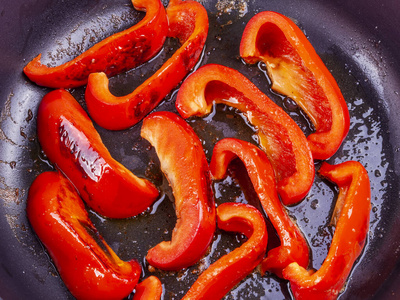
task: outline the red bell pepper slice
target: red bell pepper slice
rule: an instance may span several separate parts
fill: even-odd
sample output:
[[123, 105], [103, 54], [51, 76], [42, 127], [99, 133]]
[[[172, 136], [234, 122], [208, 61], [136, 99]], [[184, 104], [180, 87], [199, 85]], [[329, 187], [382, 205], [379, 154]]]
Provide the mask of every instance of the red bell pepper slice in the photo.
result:
[[133, 297], [133, 300], [157, 300], [161, 299], [162, 293], [162, 286], [161, 282], [158, 278], [154, 276], [150, 276], [137, 285], [136, 285], [135, 289], [135, 293]]
[[166, 38], [168, 29], [168, 22], [165, 10], [160, 0], [131, 0], [136, 10], [146, 11], [146, 16], [137, 24], [128, 29], [113, 35], [96, 44], [92, 47], [74, 59], [59, 66], [53, 67], [48, 67], [40, 63], [41, 53], [24, 68], [24, 72], [28, 77], [32, 81], [39, 85], [54, 88], [68, 88], [81, 86], [86, 84], [90, 73], [103, 71], [109, 76], [113, 76], [122, 72], [133, 68], [147, 61], [155, 55], [162, 47]]
[[65, 284], [72, 294], [78, 299], [121, 299], [129, 295], [135, 287], [141, 274], [141, 267], [139, 263], [133, 260], [126, 262], [119, 258], [99, 234], [89, 218], [82, 201], [72, 184], [60, 172], [45, 172], [38, 176], [30, 187], [27, 203], [27, 216], [34, 230], [47, 249]]
[[240, 48], [240, 54], [246, 62], [252, 64], [261, 60], [266, 64], [269, 75], [272, 81], [272, 89], [293, 99], [309, 117], [315, 128], [316, 132], [307, 136], [314, 159], [327, 159], [335, 153], [348, 133], [349, 127], [349, 112], [345, 101], [335, 80], [303, 33], [292, 20], [276, 12], [266, 11], [254, 16], [248, 23], [243, 33]]
[[279, 199], [276, 188], [274, 172], [270, 163], [265, 153], [255, 146], [247, 142], [232, 138], [227, 138], [218, 142], [214, 147], [212, 159], [210, 165], [210, 170], [214, 180], [220, 180], [226, 177], [228, 167], [231, 161], [237, 157], [244, 163], [251, 181], [258, 196], [264, 210], [279, 236], [281, 242], [280, 246], [269, 251], [266, 258], [262, 261], [262, 272], [269, 271], [274, 273], [282, 278], [282, 270], [292, 262], [296, 262], [303, 267], [307, 267], [309, 263], [309, 251], [307, 243], [301, 232], [289, 217]]
[[107, 76], [103, 73], [95, 73], [90, 75], [85, 97], [89, 113], [96, 123], [104, 128], [112, 130], [119, 130], [128, 128], [134, 125], [155, 108], [164, 98], [169, 93], [178, 85], [195, 65], [198, 62], [206, 40], [208, 31], [208, 18], [206, 10], [200, 3], [193, 1], [171, 1], [167, 9], [167, 14], [169, 22], [169, 36], [178, 38], [182, 45], [163, 65], [159, 70], [131, 93], [125, 96], [119, 97], [112, 95], [108, 87], [109, 82]]
[[336, 183], [339, 187], [339, 194], [333, 214], [332, 221], [336, 228], [328, 254], [320, 269], [314, 273], [303, 268], [293, 263], [283, 270], [283, 276], [290, 281], [291, 288], [296, 299], [305, 299], [309, 300], [318, 299], [336, 299], [342, 289], [355, 261], [361, 253], [364, 246], [369, 226], [369, 218], [371, 205], [370, 200], [371, 195], [369, 178], [366, 170], [360, 163], [353, 161], [349, 161], [338, 165], [330, 165], [324, 162], [319, 171], [321, 175]]
[[248, 239], [243, 245], [222, 257], [206, 269], [200, 276], [182, 299], [183, 300], [208, 299], [212, 300], [220, 299], [251, 272], [254, 268], [258, 266], [265, 254], [268, 240], [268, 235], [263, 216], [257, 209], [250, 205], [239, 203], [225, 203], [218, 206], [217, 211], [217, 219], [219, 228], [226, 231], [237, 232], [245, 235]]
[[131, 217], [142, 212], [150, 206], [158, 196], [158, 191], [154, 185], [147, 180], [137, 177], [122, 165], [113, 159], [101, 139], [88, 116], [72, 95], [64, 90], [56, 90], [45, 95], [38, 108], [37, 126], [38, 138], [43, 150], [47, 156], [71, 181], [77, 189], [81, 196], [90, 207], [101, 215], [112, 218], [122, 218]]
[[191, 266], [199, 260], [206, 251], [212, 239], [216, 227], [214, 198], [212, 193], [210, 173], [208, 163], [205, 156], [201, 142], [191, 127], [180, 117], [170, 112], [158, 112], [152, 114], [144, 119], [141, 131], [141, 136], [149, 141], [155, 149], [160, 161], [161, 169], [166, 176], [171, 186], [175, 199], [175, 207], [177, 218], [177, 222], [172, 234], [172, 241], [163, 241], [148, 251], [146, 259], [153, 266], [165, 270], [177, 270]]
[[185, 118], [192, 116], [202, 116], [210, 112], [214, 103], [222, 103], [236, 108], [245, 113], [250, 123], [257, 128], [260, 139], [260, 144], [272, 163], [278, 183], [278, 191], [285, 205], [294, 204], [304, 198], [312, 186], [315, 171], [311, 152], [304, 134], [294, 121], [280, 108], [245, 77], [237, 71], [224, 66], [211, 64], [204, 66], [189, 76], [182, 85], [177, 95], [176, 106], [180, 114]]

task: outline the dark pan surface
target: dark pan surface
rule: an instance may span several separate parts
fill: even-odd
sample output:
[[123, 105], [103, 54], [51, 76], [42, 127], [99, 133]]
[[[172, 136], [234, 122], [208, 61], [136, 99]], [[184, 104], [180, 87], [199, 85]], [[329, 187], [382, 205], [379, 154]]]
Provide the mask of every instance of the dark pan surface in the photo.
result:
[[[329, 162], [337, 163], [349, 160], [358, 160], [368, 169], [372, 191], [372, 205], [370, 231], [365, 251], [355, 267], [341, 299], [399, 299], [400, 268], [398, 264], [400, 251], [400, 209], [399, 205], [400, 143], [400, 74], [399, 70], [400, 24], [398, 13], [400, 4], [397, 0], [377, 1], [258, 0], [208, 1], [203, 2], [209, 13], [210, 29], [205, 51], [200, 64], [219, 63], [237, 69], [254, 82], [259, 88], [287, 110], [306, 133], [310, 132], [308, 122], [291, 103], [270, 91], [262, 65], [246, 66], [239, 58], [239, 43], [244, 26], [254, 14], [263, 10], [274, 10], [293, 18], [304, 31], [337, 81], [348, 104], [351, 117], [350, 133], [339, 151]], [[53, 169], [42, 153], [36, 138], [36, 111], [41, 98], [50, 90], [33, 84], [21, 73], [25, 64], [39, 53], [43, 53], [44, 62], [57, 65], [70, 59], [97, 41], [138, 22], [144, 13], [135, 12], [128, 0], [72, 0], [64, 1], [42, 0], [15, 0], [0, 2], [0, 199], [0, 297], [4, 299], [72, 299], [43, 248], [31, 229], [25, 214], [27, 192], [31, 183], [39, 173]], [[141, 123], [128, 130], [113, 132], [98, 128], [104, 142], [113, 156], [136, 174], [149, 177], [163, 192], [162, 198], [145, 213], [130, 220], [107, 220], [91, 212], [90, 216], [105, 239], [122, 259], [137, 258], [143, 264], [143, 278], [150, 274], [144, 257], [148, 249], [164, 239], [169, 239], [176, 220], [172, 202], [171, 190], [159, 170], [159, 162], [153, 150], [148, 150], [149, 143], [139, 138]], [[330, 215], [337, 192], [334, 186], [316, 177], [312, 190], [303, 202], [289, 209], [307, 238], [312, 250], [313, 268], [319, 268], [329, 249], [332, 232], [328, 225]], [[204, 142], [207, 159], [211, 157], [213, 145], [219, 139], [232, 136], [254, 142], [253, 131], [236, 111], [222, 106], [217, 106], [214, 114], [203, 119], [195, 118], [188, 120]], [[165, 290], [164, 299], [180, 299], [195, 280], [200, 272], [228, 250], [233, 249], [243, 241], [241, 237], [218, 232], [208, 255], [192, 268], [179, 272], [153, 272], [162, 280]], [[262, 277], [255, 271], [227, 295], [226, 299], [291, 299], [287, 283], [272, 276]], [[152, 61], [111, 80], [112, 90], [119, 95], [128, 93], [159, 68], [178, 46], [174, 40], [168, 40], [163, 51]], [[245, 201], [257, 203], [253, 192], [248, 188], [245, 197], [238, 183], [246, 186], [246, 177], [240, 176], [242, 166], [235, 164], [232, 176], [214, 185], [217, 203], [228, 201]], [[176, 93], [172, 93], [157, 109], [176, 112], [174, 102]], [[70, 90], [84, 107], [84, 88]]]

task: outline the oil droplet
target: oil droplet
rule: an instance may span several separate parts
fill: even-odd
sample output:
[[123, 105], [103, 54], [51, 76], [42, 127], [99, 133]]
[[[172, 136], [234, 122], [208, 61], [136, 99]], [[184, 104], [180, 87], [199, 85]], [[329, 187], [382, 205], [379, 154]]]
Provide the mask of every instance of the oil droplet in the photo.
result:
[[316, 209], [318, 208], [318, 200], [313, 200], [311, 203], [310, 207], [315, 210]]
[[298, 108], [298, 106], [296, 102], [292, 99], [288, 97], [285, 97], [283, 100], [283, 105], [287, 110], [292, 112], [297, 110]]

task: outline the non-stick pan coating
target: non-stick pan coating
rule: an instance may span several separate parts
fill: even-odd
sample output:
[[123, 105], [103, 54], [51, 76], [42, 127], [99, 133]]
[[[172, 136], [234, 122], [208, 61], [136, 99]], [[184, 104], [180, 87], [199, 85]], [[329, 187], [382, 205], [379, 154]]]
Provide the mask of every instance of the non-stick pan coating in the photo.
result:
[[[367, 169], [371, 180], [372, 196], [371, 224], [366, 247], [361, 258], [355, 266], [341, 299], [398, 299], [400, 295], [400, 269], [398, 265], [400, 250], [400, 209], [399, 205], [400, 143], [400, 51], [400, 19], [398, 15], [400, 4], [397, 0], [380, 1], [254, 0], [200, 0], [209, 13], [210, 28], [205, 50], [199, 65], [217, 63], [232, 67], [240, 71], [278, 104], [286, 109], [307, 134], [311, 130], [308, 122], [291, 102], [271, 92], [262, 65], [246, 66], [239, 57], [239, 42], [245, 25], [252, 16], [263, 10], [273, 10], [291, 17], [303, 30], [337, 81], [348, 104], [351, 117], [350, 132], [339, 151], [329, 162], [337, 163], [349, 160], [359, 160]], [[104, 0], [15, 0], [0, 2], [0, 198], [0, 297], [4, 299], [74, 299], [64, 285], [50, 259], [29, 225], [25, 212], [27, 193], [30, 185], [37, 175], [52, 168], [41, 151], [36, 138], [36, 115], [39, 102], [49, 89], [36, 86], [23, 75], [22, 69], [36, 54], [43, 53], [43, 62], [57, 65], [70, 59], [103, 38], [137, 23], [145, 15], [134, 10], [129, 0], [108, 1]], [[139, 137], [141, 123], [130, 129], [114, 133], [96, 126], [112, 155], [136, 174], [150, 178], [163, 192], [163, 196], [148, 212], [129, 220], [106, 220], [90, 211], [91, 218], [105, 239], [123, 260], [137, 258], [143, 265], [143, 278], [151, 274], [144, 259], [147, 250], [162, 240], [169, 239], [175, 222], [175, 216], [171, 191], [159, 169], [159, 161], [147, 142]], [[313, 267], [319, 268], [327, 254], [332, 236], [329, 219], [337, 192], [336, 187], [317, 177], [311, 191], [303, 202], [289, 209], [290, 215], [295, 219], [306, 236], [312, 250]], [[253, 131], [236, 111], [223, 106], [217, 106], [215, 115], [204, 118], [194, 118], [187, 120], [204, 142], [207, 158], [210, 159], [215, 142], [224, 137], [236, 137], [256, 143]], [[153, 272], [162, 280], [165, 291], [163, 299], [180, 299], [206, 266], [231, 249], [243, 242], [241, 237], [218, 232], [209, 253], [198, 265], [180, 272]], [[227, 299], [290, 299], [288, 284], [272, 275], [262, 277], [255, 271], [227, 295]], [[127, 94], [160, 67], [179, 45], [173, 40], [168, 40], [162, 52], [149, 63], [111, 79], [112, 92], [119, 95]], [[245, 198], [238, 182], [246, 187], [246, 177], [240, 177], [242, 166], [236, 165], [236, 175], [214, 185], [217, 203], [228, 201], [246, 201], [256, 204], [252, 191], [247, 189]], [[175, 111], [175, 91], [156, 109]], [[84, 108], [84, 87], [70, 90]]]

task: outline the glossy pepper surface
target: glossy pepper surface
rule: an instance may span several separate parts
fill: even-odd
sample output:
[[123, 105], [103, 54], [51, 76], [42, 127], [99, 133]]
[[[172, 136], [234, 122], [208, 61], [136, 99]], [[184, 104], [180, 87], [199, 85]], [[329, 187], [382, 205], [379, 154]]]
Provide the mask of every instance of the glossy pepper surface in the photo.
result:
[[238, 248], [223, 256], [204, 271], [189, 290], [182, 300], [191, 300], [204, 299], [215, 300], [223, 298], [225, 294], [243, 279], [261, 262], [266, 250], [268, 239], [267, 231], [263, 216], [257, 209], [249, 205], [238, 203], [225, 203], [218, 206], [217, 211], [217, 219], [219, 228], [226, 231], [237, 232], [245, 235], [248, 239], [245, 243]]
[[289, 217], [278, 196], [273, 169], [265, 153], [255, 146], [247, 142], [232, 138], [227, 138], [218, 142], [214, 147], [212, 159], [210, 165], [210, 169], [214, 180], [219, 180], [225, 178], [227, 174], [227, 170], [231, 161], [238, 157], [244, 164], [254, 188], [264, 210], [279, 236], [281, 243], [279, 247], [271, 249], [262, 263], [262, 272], [269, 271], [274, 273], [282, 278], [282, 270], [291, 263], [296, 262], [303, 267], [307, 267], [309, 263], [309, 251], [307, 243], [301, 232]]
[[248, 23], [243, 33], [240, 48], [240, 54], [247, 63], [255, 63], [261, 60], [266, 64], [267, 70], [272, 82], [272, 89], [293, 99], [308, 116], [315, 128], [316, 132], [309, 135], [308, 139], [314, 159], [327, 159], [335, 153], [348, 133], [349, 127], [349, 114], [347, 106], [340, 90], [335, 80], [318, 55], [304, 34], [292, 20], [278, 13], [270, 11], [265, 11], [254, 16]]
[[294, 121], [244, 76], [235, 70], [224, 66], [210, 64], [202, 67], [187, 78], [182, 85], [177, 95], [176, 106], [180, 114], [185, 118], [193, 116], [202, 116], [210, 112], [214, 103], [222, 103], [236, 108], [245, 113], [250, 123], [256, 127], [260, 140], [260, 144], [271, 162], [274, 169], [278, 184], [278, 191], [284, 204], [288, 205], [297, 203], [307, 194], [311, 187], [314, 179], [314, 168], [313, 159], [306, 139], [303, 133]]
[[369, 200], [371, 195], [369, 178], [366, 170], [360, 163], [353, 161], [349, 161], [336, 165], [330, 165], [325, 162], [320, 169], [320, 174], [338, 185], [339, 189], [339, 194], [332, 217], [332, 222], [335, 227], [335, 231], [328, 254], [320, 269], [314, 273], [303, 268], [294, 263], [290, 264], [287, 268], [283, 270], [283, 275], [285, 279], [289, 280], [292, 291], [296, 299], [319, 300], [323, 300], [336, 299], [338, 295], [343, 288], [356, 259], [359, 257], [364, 246], [369, 226], [369, 218], [371, 205]]
[[155, 55], [162, 47], [166, 38], [168, 29], [168, 22], [165, 10], [160, 0], [132, 0], [134, 7], [138, 10], [142, 10], [146, 11], [146, 16], [137, 24], [128, 29], [113, 35], [101, 41], [74, 59], [59, 66], [53, 67], [48, 67], [40, 62], [41, 54], [36, 57], [23, 69], [28, 78], [39, 85], [54, 88], [68, 88], [81, 86], [86, 84], [90, 73], [97, 72], [104, 72], [109, 76], [113, 76], [122, 72], [133, 68], [147, 61]]
[[45, 95], [38, 108], [37, 126], [38, 138], [41, 146], [50, 161], [69, 178], [79, 192], [81, 196], [90, 207], [101, 215], [112, 218], [124, 218], [133, 216], [142, 212], [150, 206], [158, 196], [158, 191], [154, 185], [147, 180], [137, 177], [122, 165], [112, 158], [109, 152], [102, 142], [100, 137], [88, 116], [72, 95], [64, 90], [56, 90]]
[[163, 241], [148, 251], [146, 259], [153, 266], [165, 270], [178, 270], [194, 264], [203, 256], [212, 240], [216, 225], [214, 197], [212, 192], [209, 167], [200, 141], [191, 127], [181, 117], [169, 112], [158, 112], [150, 115], [144, 119], [141, 132], [141, 136], [149, 141], [155, 149], [160, 161], [161, 169], [166, 176], [172, 189], [175, 200], [175, 209], [177, 217], [177, 222], [172, 234], [172, 241]]
[[109, 82], [107, 76], [103, 73], [95, 73], [90, 75], [88, 85], [85, 96], [89, 113], [96, 123], [107, 129], [114, 130], [125, 129], [132, 126], [138, 122], [149, 113], [179, 84], [198, 61], [202, 52], [207, 37], [208, 29], [208, 18], [206, 10], [200, 3], [193, 1], [176, 1], [171, 1], [167, 9], [167, 14], [169, 22], [169, 29], [168, 36], [178, 38], [182, 45], [164, 65], [148, 79], [131, 93], [125, 96], [119, 97], [112, 95], [108, 87]]
[[156, 277], [154, 276], [150, 276], [144, 280], [135, 287], [135, 293], [133, 297], [133, 300], [157, 300], [161, 299], [162, 293], [162, 285], [161, 281]]
[[139, 279], [141, 272], [141, 265], [133, 260], [128, 262], [122, 261], [107, 244], [99, 234], [89, 218], [82, 201], [72, 184], [60, 172], [45, 172], [37, 177], [30, 188], [27, 203], [27, 216], [35, 232], [47, 249], [65, 284], [73, 295], [78, 299], [97, 299], [102, 300], [121, 299], [128, 296], [133, 290]]

